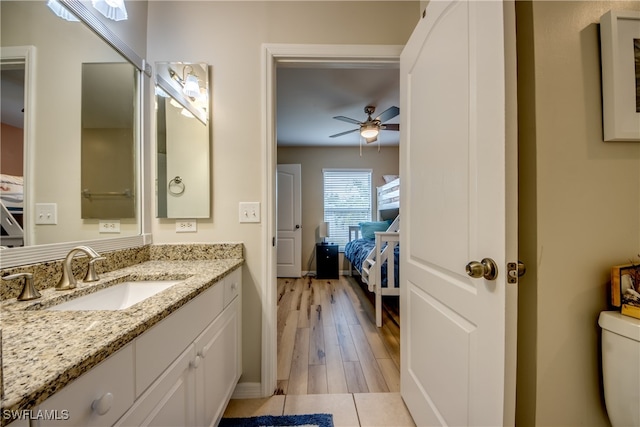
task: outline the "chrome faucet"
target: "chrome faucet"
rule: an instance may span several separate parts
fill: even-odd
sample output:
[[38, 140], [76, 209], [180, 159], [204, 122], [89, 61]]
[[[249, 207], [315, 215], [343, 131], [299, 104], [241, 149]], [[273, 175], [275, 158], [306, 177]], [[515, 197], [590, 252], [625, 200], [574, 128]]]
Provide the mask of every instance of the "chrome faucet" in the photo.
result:
[[36, 299], [41, 297], [41, 295], [34, 286], [33, 274], [28, 272], [23, 272], [2, 277], [2, 280], [9, 280], [16, 279], [24, 277], [24, 283], [23, 288], [20, 294], [17, 298], [18, 301], [26, 301]]
[[63, 265], [63, 273], [61, 279], [55, 287], [56, 290], [65, 290], [74, 289], [77, 285], [77, 281], [74, 276], [71, 266], [72, 260], [77, 253], [82, 252], [91, 258], [89, 262], [86, 274], [84, 278], [84, 282], [96, 281], [100, 279], [95, 271], [94, 263], [99, 260], [104, 260], [105, 258], [101, 256], [91, 248], [87, 246], [78, 246], [70, 250], [65, 259]]

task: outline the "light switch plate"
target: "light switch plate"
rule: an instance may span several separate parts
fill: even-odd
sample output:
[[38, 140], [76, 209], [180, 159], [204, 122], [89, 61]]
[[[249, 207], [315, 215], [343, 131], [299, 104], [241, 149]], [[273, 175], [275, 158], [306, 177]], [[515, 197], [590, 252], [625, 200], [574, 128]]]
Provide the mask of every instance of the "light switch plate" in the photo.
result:
[[197, 221], [194, 219], [182, 219], [180, 220], [176, 220], [176, 232], [178, 233], [197, 232]]
[[244, 223], [260, 223], [260, 202], [239, 202], [239, 222]]
[[57, 224], [57, 203], [35, 203], [35, 214], [36, 212], [35, 224], [53, 225]]

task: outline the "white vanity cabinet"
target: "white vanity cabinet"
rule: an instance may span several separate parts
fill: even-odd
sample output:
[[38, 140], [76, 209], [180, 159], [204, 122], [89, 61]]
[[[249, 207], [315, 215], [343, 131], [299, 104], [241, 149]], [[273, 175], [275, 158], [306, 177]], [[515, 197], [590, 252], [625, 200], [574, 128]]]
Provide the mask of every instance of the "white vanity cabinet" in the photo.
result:
[[[39, 422], [40, 426], [161, 426], [213, 426], [218, 423], [241, 374], [241, 271], [239, 267], [216, 284], [152, 327], [122, 349], [52, 396], [35, 409], [54, 411], [64, 417], [62, 410], [68, 410], [69, 419]], [[21, 424], [17, 421], [10, 426]]]
[[241, 374], [241, 332], [240, 302], [237, 294], [240, 289], [238, 275], [234, 279], [233, 274], [225, 285], [225, 291], [229, 289], [224, 298], [230, 300], [224, 311], [195, 341], [197, 366], [196, 371], [196, 422], [198, 426], [210, 426], [217, 425], [221, 418], [227, 403]]
[[[218, 284], [155, 326], [136, 340], [136, 390], [140, 391], [151, 377], [156, 378], [140, 396], [131, 408], [118, 422], [115, 426], [212, 426], [218, 423], [241, 374], [241, 270], [237, 269]], [[157, 359], [166, 360], [166, 354], [175, 352], [177, 348], [176, 342], [183, 343], [186, 337], [192, 341], [182, 347], [182, 354], [167, 368], [160, 367], [158, 378], [154, 375], [158, 370]], [[209, 323], [201, 327], [204, 318]]]

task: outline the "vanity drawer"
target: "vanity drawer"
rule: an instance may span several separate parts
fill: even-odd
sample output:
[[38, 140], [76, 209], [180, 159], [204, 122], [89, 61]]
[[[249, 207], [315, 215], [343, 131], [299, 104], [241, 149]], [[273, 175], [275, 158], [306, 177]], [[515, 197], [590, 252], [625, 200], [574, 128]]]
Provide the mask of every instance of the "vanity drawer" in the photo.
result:
[[106, 359], [43, 402], [39, 407], [40, 412], [49, 414], [48, 418], [57, 418], [52, 420], [40, 419], [40, 427], [49, 426], [97, 426], [112, 425], [121, 417], [134, 402], [134, 358], [133, 345], [129, 344]]
[[226, 307], [239, 294], [241, 285], [241, 268], [238, 268], [230, 274], [225, 278], [224, 287], [224, 306]]

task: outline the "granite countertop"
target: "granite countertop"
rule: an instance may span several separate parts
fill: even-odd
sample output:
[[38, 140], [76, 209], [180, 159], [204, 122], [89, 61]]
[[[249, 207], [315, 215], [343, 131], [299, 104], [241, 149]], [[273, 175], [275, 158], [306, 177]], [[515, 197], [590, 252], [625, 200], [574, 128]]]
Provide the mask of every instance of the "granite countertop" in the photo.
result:
[[[42, 298], [31, 301], [19, 302], [14, 299], [4, 301], [0, 306], [4, 387], [2, 410], [17, 411], [34, 407], [112, 354], [196, 296], [242, 265], [243, 259], [216, 259], [197, 261], [150, 261], [102, 274], [99, 281], [91, 283], [78, 282], [78, 288], [68, 291], [56, 291], [51, 288], [41, 291]], [[158, 280], [179, 279], [183, 281], [145, 300], [126, 309], [113, 311], [46, 311], [45, 308], [104, 287], [131, 279], [138, 280]]]

